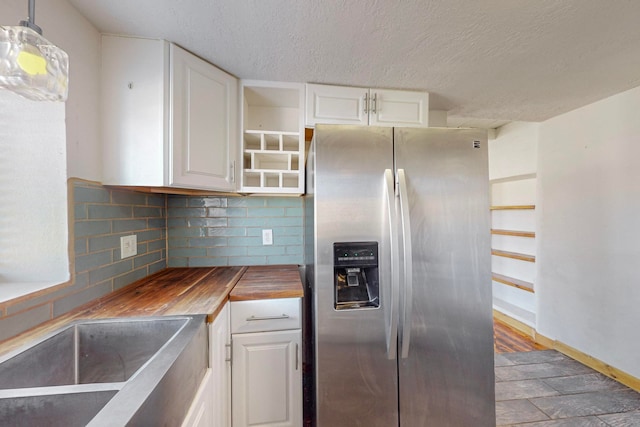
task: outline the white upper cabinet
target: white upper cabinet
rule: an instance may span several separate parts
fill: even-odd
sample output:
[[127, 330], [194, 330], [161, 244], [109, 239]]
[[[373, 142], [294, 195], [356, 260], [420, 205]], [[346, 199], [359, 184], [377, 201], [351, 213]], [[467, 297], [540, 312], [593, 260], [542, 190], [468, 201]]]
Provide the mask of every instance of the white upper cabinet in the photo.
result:
[[246, 81], [241, 82], [242, 104], [242, 123], [241, 154], [242, 164], [240, 192], [254, 193], [302, 194], [304, 190], [304, 158], [305, 148], [303, 119], [304, 115], [304, 93], [302, 84], [260, 81]]
[[366, 104], [370, 89], [324, 85], [306, 84], [306, 126], [313, 126], [316, 124], [337, 124], [368, 125], [369, 118]]
[[171, 187], [226, 191], [235, 191], [235, 163], [237, 152], [238, 80], [177, 46], [165, 41], [105, 35], [102, 39], [102, 91], [104, 160], [103, 183], [113, 185]]
[[344, 124], [382, 126], [395, 126], [428, 127], [429, 96], [427, 92], [361, 88], [311, 84], [306, 84], [306, 126], [313, 126], [320, 123], [329, 124]]
[[425, 92], [421, 92], [375, 89], [371, 89], [369, 100], [369, 124], [373, 126], [388, 126], [399, 127], [403, 126], [420, 127], [428, 127], [428, 107], [429, 95]]
[[171, 68], [172, 119], [171, 170], [169, 181], [170, 186], [234, 190], [235, 141], [237, 140], [237, 79], [184, 50], [172, 44], [170, 48]]

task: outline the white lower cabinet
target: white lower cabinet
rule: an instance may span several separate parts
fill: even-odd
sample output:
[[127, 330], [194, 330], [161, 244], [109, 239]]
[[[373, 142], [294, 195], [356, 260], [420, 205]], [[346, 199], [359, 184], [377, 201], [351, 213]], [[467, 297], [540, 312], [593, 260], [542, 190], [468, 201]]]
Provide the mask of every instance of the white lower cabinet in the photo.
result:
[[[232, 418], [234, 427], [255, 426], [286, 427], [301, 427], [303, 422], [302, 405], [302, 367], [301, 354], [302, 339], [300, 317], [300, 298], [291, 298], [267, 300], [232, 302]], [[246, 330], [246, 323], [252, 324], [251, 329], [256, 332], [236, 333], [242, 329]]]
[[296, 330], [268, 332], [234, 335], [233, 340], [232, 396], [233, 408], [233, 427], [246, 426], [257, 426], [300, 427], [302, 423], [302, 380], [300, 356], [301, 346], [301, 330]]
[[182, 424], [182, 427], [210, 427], [214, 425], [214, 409], [211, 403], [211, 397], [215, 385], [211, 369], [207, 369], [205, 376], [199, 388], [192, 404]]
[[206, 373], [182, 426], [187, 427], [242, 427], [246, 426], [261, 427], [301, 427], [303, 422], [301, 302], [300, 297], [277, 299], [233, 302], [225, 305], [209, 328], [209, 368]]
[[230, 322], [230, 310], [229, 303], [226, 304], [213, 322], [209, 326], [209, 366], [190, 408], [183, 422], [181, 427], [231, 427], [231, 397]]
[[211, 426], [216, 427], [231, 427], [231, 357], [230, 308], [230, 303], [227, 303], [210, 326], [210, 349], [209, 353], [210, 361], [210, 366], [212, 371], [213, 385], [211, 395], [211, 403], [213, 410], [213, 414]]

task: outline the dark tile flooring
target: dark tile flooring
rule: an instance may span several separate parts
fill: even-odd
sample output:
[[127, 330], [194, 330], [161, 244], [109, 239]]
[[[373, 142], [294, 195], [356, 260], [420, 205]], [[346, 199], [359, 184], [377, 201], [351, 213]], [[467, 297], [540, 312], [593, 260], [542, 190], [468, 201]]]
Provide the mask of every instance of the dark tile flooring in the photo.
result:
[[495, 354], [497, 426], [542, 427], [640, 427], [640, 394], [609, 378], [553, 350], [536, 351]]

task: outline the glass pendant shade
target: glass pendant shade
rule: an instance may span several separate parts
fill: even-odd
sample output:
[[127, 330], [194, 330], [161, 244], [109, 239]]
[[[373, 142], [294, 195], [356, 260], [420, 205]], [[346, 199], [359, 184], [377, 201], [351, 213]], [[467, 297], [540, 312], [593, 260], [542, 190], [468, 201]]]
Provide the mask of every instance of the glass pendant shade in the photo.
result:
[[28, 99], [37, 100], [66, 101], [68, 92], [68, 56], [65, 52], [48, 41], [35, 31], [27, 26], [0, 26], [0, 88], [6, 88]]

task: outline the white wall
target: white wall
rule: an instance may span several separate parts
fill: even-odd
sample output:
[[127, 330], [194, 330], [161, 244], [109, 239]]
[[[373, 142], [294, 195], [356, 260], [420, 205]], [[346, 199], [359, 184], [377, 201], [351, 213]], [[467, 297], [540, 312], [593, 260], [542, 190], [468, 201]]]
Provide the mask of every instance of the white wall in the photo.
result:
[[558, 340], [636, 377], [640, 377], [640, 340], [637, 335], [640, 324], [640, 272], [638, 265], [640, 254], [640, 99], [639, 87], [543, 122], [540, 129], [538, 164], [538, 237], [538, 331], [545, 336]]
[[[0, 95], [0, 161], [2, 168], [0, 175], [0, 234], [2, 241], [0, 252], [0, 283], [4, 283], [0, 293], [0, 298], [4, 298], [11, 282], [41, 282], [58, 283], [66, 281], [69, 276], [68, 246], [67, 199], [66, 177], [73, 176], [94, 180], [101, 180], [101, 146], [99, 138], [99, 114], [98, 110], [100, 35], [66, 0], [50, 0], [36, 3], [36, 23], [43, 28], [44, 37], [64, 49], [70, 55], [70, 74], [69, 97], [67, 104], [30, 101], [4, 90]], [[27, 0], [3, 0], [0, 4], [0, 15], [3, 25], [15, 25], [27, 16]], [[17, 290], [23, 289], [28, 285], [22, 284]]]
[[[64, 105], [60, 103], [30, 101], [3, 89], [0, 93], [0, 243], [0, 283], [31, 282], [47, 281], [51, 284], [63, 282], [69, 278], [67, 248], [67, 191], [65, 171], [65, 152]], [[0, 288], [0, 297], [6, 297], [24, 286], [15, 289]]]
[[496, 133], [496, 138], [490, 141], [489, 160], [489, 172], [491, 180], [499, 179], [507, 177], [535, 174], [537, 170], [537, 147], [539, 123], [517, 122], [513, 122], [499, 128]]
[[[69, 97], [66, 103], [67, 177], [78, 177], [91, 180], [100, 181], [102, 173], [99, 112], [100, 33], [65, 0], [36, 1], [36, 22], [43, 30], [43, 36], [67, 52], [70, 57], [70, 74]], [[3, 0], [0, 4], [0, 25], [16, 25], [27, 17], [27, 0]]]

